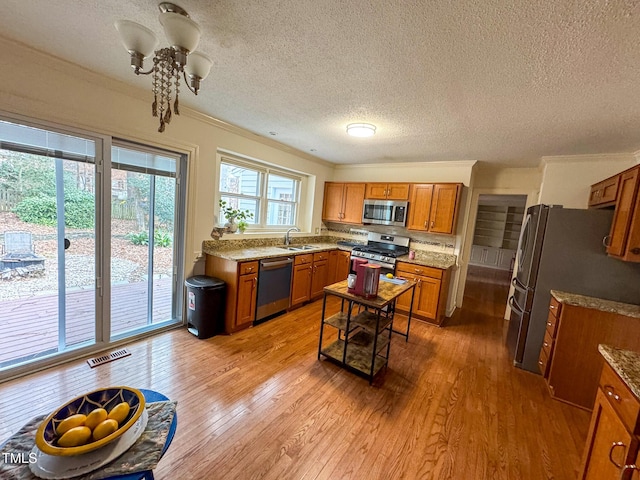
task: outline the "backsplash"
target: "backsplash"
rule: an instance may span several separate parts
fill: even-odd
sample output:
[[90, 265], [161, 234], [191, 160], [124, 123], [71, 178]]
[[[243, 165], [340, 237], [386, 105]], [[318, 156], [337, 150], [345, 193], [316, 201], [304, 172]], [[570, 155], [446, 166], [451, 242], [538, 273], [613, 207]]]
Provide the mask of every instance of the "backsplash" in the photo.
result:
[[418, 251], [426, 251], [451, 254], [455, 254], [455, 236], [431, 234], [413, 231], [398, 227], [377, 225], [353, 226], [338, 223], [326, 222], [321, 229], [321, 234], [326, 235], [333, 238], [338, 237], [346, 238], [350, 240], [366, 243], [367, 239], [367, 234], [369, 231], [374, 232], [405, 236], [411, 238], [409, 248]]

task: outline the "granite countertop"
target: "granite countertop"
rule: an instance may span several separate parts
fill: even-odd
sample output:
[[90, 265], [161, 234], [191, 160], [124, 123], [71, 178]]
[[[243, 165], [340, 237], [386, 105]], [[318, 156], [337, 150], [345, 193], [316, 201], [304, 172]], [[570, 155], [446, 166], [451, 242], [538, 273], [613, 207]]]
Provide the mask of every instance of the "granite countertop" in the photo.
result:
[[[293, 247], [300, 247], [305, 244], [312, 248], [301, 250], [286, 250], [283, 245], [253, 245], [247, 240], [245, 244], [231, 243], [229, 247], [222, 245], [217, 241], [203, 241], [203, 253], [238, 262], [261, 260], [267, 258], [271, 258], [328, 251], [337, 249], [351, 251], [351, 247], [339, 245], [331, 242], [317, 242], [309, 241], [313, 237], [305, 239], [296, 239], [296, 244], [289, 245]], [[457, 258], [455, 255], [437, 252], [421, 251], [416, 251], [415, 259], [410, 260], [408, 255], [398, 257], [398, 261], [436, 268], [445, 269], [455, 266]], [[271, 238], [263, 241], [271, 243]], [[299, 243], [302, 240], [306, 243]]]
[[626, 316], [636, 318], [640, 318], [640, 305], [622, 303], [578, 294], [564, 292], [555, 290], [549, 291], [553, 297], [561, 303], [569, 305], [583, 307], [608, 312], [615, 313]]
[[640, 399], [640, 353], [621, 349], [602, 344], [597, 347], [599, 351], [607, 362], [620, 377], [638, 399]]
[[455, 255], [438, 252], [422, 251], [416, 251], [415, 255], [415, 259], [409, 259], [408, 255], [397, 257], [397, 261], [436, 268], [443, 269], [447, 269], [456, 265], [457, 258]]
[[[203, 249], [204, 253], [239, 262], [259, 260], [268, 258], [283, 257], [294, 255], [314, 253], [338, 249], [350, 251], [350, 247], [344, 247], [330, 243], [315, 243], [311, 244], [304, 244], [314, 248], [299, 250], [289, 250], [281, 246], [263, 246], [249, 247], [234, 249], [225, 249], [215, 250]], [[289, 247], [300, 247], [303, 245], [295, 245], [293, 244]]]

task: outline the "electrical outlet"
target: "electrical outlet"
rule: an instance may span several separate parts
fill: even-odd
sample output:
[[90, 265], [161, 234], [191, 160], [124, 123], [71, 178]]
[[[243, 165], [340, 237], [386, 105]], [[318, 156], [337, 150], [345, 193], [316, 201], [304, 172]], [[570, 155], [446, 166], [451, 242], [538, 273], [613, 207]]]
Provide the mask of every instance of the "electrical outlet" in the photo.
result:
[[315, 229], [315, 234], [319, 234], [320, 229], [321, 228], [317, 227]]

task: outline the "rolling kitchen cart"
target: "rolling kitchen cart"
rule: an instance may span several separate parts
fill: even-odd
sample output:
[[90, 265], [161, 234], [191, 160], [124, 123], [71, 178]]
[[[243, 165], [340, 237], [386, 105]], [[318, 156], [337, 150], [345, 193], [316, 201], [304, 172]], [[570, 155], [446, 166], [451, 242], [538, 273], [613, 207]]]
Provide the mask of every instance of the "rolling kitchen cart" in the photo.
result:
[[[347, 369], [368, 379], [371, 385], [374, 378], [388, 363], [393, 324], [395, 302], [398, 297], [409, 290], [412, 290], [412, 305], [416, 282], [408, 280], [403, 283], [392, 283], [381, 279], [377, 296], [373, 298], [365, 298], [348, 292], [346, 280], [324, 287], [324, 293], [318, 353], [318, 360], [322, 356]], [[341, 311], [325, 319], [327, 297], [333, 295], [341, 298]], [[338, 330], [338, 339], [329, 344], [322, 346], [325, 326], [329, 326]], [[408, 316], [410, 322], [412, 311], [411, 307]], [[408, 326], [406, 334], [398, 332], [408, 338]]]

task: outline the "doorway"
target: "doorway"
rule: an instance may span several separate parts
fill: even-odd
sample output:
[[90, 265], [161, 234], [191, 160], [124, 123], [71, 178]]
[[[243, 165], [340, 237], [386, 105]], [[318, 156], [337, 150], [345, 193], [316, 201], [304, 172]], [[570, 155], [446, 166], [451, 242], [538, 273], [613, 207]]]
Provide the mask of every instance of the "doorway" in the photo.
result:
[[[473, 290], [476, 294], [497, 295], [505, 298], [495, 298], [488, 304], [497, 305], [502, 305], [502, 311], [496, 314], [503, 317], [508, 295], [508, 287], [515, 264], [517, 248], [524, 217], [527, 195], [503, 194], [479, 194], [478, 204], [466, 280], [467, 284], [476, 286]], [[473, 294], [469, 299], [473, 301]]]

